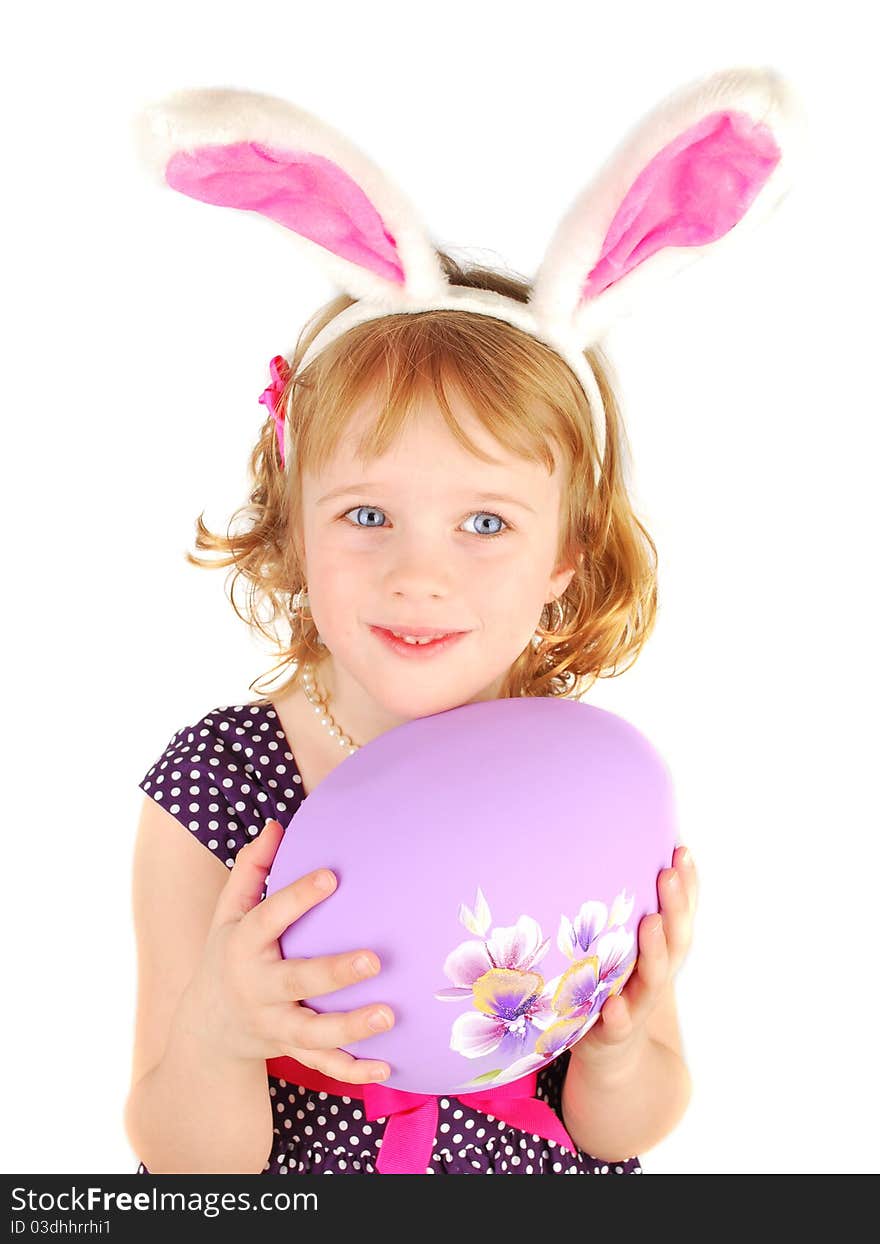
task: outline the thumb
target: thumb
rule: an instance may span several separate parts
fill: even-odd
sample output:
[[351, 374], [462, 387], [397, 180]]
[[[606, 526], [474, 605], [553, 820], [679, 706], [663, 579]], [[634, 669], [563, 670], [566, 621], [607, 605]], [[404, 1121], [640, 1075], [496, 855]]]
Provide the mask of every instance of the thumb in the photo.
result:
[[239, 850], [225, 886], [219, 896], [215, 910], [213, 924], [219, 924], [239, 920], [260, 902], [268, 874], [285, 831], [277, 820], [268, 818], [260, 834]]

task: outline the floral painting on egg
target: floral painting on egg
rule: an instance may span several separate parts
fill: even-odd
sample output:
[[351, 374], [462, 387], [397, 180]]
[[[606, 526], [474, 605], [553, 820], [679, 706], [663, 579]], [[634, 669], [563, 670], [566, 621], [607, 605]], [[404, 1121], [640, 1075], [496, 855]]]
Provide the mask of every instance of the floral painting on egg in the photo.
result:
[[597, 1021], [606, 997], [621, 990], [636, 964], [636, 936], [627, 926], [635, 901], [622, 890], [609, 908], [599, 900], [586, 900], [572, 919], [562, 914], [555, 944], [568, 964], [548, 981], [545, 970], [537, 971], [552, 949], [535, 918], [522, 914], [513, 926], [492, 928], [491, 910], [480, 887], [472, 910], [462, 903], [458, 920], [475, 938], [461, 943], [448, 955], [442, 970], [452, 986], [437, 991], [434, 996], [442, 1002], [469, 1002], [471, 1007], [452, 1022], [449, 1048], [472, 1060], [495, 1053], [501, 1066], [458, 1086], [459, 1091], [512, 1082], [542, 1067], [570, 1047]]

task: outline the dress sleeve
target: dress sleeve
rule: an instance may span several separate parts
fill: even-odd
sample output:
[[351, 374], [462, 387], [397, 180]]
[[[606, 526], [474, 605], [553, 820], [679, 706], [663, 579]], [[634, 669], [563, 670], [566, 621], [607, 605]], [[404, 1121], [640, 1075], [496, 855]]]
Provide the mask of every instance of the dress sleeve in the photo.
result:
[[285, 828], [302, 800], [301, 777], [274, 708], [257, 703], [216, 708], [194, 723], [177, 731], [138, 786], [164, 808], [231, 869], [238, 851], [263, 829], [266, 819], [277, 819]]

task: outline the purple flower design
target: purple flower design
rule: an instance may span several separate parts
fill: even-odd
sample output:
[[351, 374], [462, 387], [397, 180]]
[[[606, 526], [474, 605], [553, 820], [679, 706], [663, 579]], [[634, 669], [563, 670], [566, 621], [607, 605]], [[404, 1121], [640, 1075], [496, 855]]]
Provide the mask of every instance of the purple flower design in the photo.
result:
[[635, 939], [631, 931], [621, 928], [605, 934], [593, 943], [594, 954], [572, 964], [557, 980], [552, 999], [553, 1008], [564, 1018], [587, 1017], [600, 1009], [605, 999], [618, 984], [619, 977], [635, 963], [634, 945]]
[[538, 1034], [534, 1047], [534, 1051], [515, 1061], [506, 1068], [478, 1077], [461, 1088], [472, 1088], [475, 1084], [484, 1083], [501, 1084], [515, 1081], [544, 1066], [574, 1044], [598, 1020], [598, 1011], [589, 1018], [560, 1019]]
[[610, 913], [604, 902], [585, 901], [573, 921], [562, 915], [556, 944], [571, 964], [550, 982], [535, 970], [547, 954], [550, 945], [536, 919], [522, 914], [515, 925], [491, 929], [491, 911], [480, 888], [472, 911], [462, 903], [458, 919], [477, 938], [463, 942], [444, 960], [443, 972], [453, 986], [434, 993], [438, 1001], [470, 1000], [474, 1009], [459, 1016], [452, 1025], [450, 1048], [473, 1060], [492, 1054], [505, 1066], [477, 1077], [471, 1084], [489, 1082], [499, 1084], [515, 1080], [542, 1066], [573, 1045], [597, 1020], [606, 996], [619, 991], [635, 964], [635, 936], [625, 925], [635, 901], [623, 891], [614, 899]]
[[581, 1019], [589, 1017], [592, 1010], [596, 1009], [597, 997], [601, 992], [599, 976], [599, 959], [594, 956], [576, 962], [561, 975], [552, 996], [552, 1004], [556, 1013], [564, 1019]]
[[514, 926], [496, 928], [486, 937], [491, 921], [491, 915], [482, 891], [478, 889], [474, 913], [463, 905], [460, 909], [460, 920], [470, 932], [478, 933], [482, 940], [472, 940], [461, 943], [446, 959], [443, 969], [445, 975], [453, 984], [453, 988], [436, 991], [435, 997], [443, 1001], [452, 1001], [472, 995], [476, 981], [490, 971], [500, 969], [528, 973], [542, 961], [550, 947], [550, 939], [543, 939], [540, 925], [532, 918], [523, 914]]
[[556, 1017], [549, 994], [545, 991], [543, 978], [538, 973], [498, 968], [486, 972], [474, 982], [472, 990], [475, 1010], [459, 1016], [453, 1024], [450, 1047], [469, 1058], [478, 1058], [496, 1051], [503, 1060], [522, 1056], [535, 1028], [543, 1029], [553, 1022]]
[[631, 914], [634, 903], [634, 895], [627, 899], [625, 889], [615, 899], [609, 916], [608, 909], [604, 903], [597, 901], [584, 902], [574, 922], [562, 915], [557, 940], [558, 947], [567, 958], [572, 959], [588, 954], [593, 941], [606, 927], [610, 928], [625, 925]]

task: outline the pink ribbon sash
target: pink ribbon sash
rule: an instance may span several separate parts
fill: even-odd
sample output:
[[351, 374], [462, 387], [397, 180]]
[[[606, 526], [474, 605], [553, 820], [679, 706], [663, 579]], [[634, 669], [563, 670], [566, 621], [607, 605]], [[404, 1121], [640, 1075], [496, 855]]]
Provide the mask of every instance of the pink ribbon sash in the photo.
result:
[[[306, 1088], [362, 1100], [368, 1121], [386, 1117], [387, 1121], [376, 1169], [380, 1174], [424, 1174], [430, 1162], [438, 1121], [438, 1095], [416, 1094], [392, 1088], [382, 1083], [358, 1085], [338, 1081], [287, 1057], [266, 1060], [269, 1074]], [[519, 1080], [456, 1097], [459, 1102], [521, 1130], [553, 1141], [576, 1155], [578, 1151], [559, 1118], [546, 1101], [536, 1098], [537, 1071]]]

